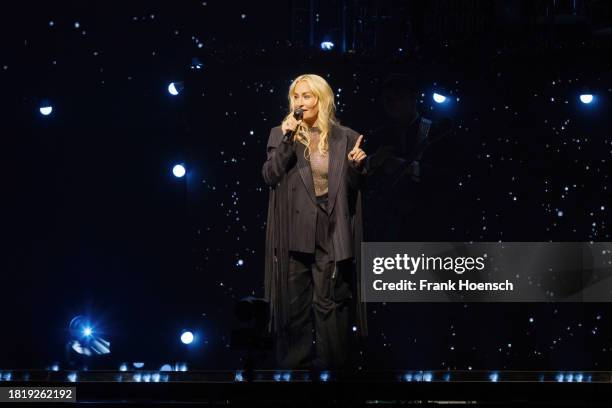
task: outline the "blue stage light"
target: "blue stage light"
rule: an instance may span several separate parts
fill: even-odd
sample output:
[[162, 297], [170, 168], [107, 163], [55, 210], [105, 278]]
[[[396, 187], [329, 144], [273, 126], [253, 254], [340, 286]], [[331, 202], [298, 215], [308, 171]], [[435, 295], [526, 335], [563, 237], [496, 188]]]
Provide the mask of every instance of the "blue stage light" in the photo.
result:
[[69, 326], [69, 332], [71, 337], [69, 341], [70, 348], [78, 354], [87, 356], [109, 354], [110, 352], [110, 342], [102, 337], [99, 329], [94, 335], [94, 325], [92, 325], [90, 319], [84, 316], [78, 315], [71, 320]]
[[323, 371], [325, 372], [321, 372], [319, 377], [322, 382], [326, 382], [328, 381], [330, 377], [329, 372]]
[[492, 382], [497, 382], [499, 378], [499, 376], [497, 372], [494, 372], [489, 375], [489, 380]]
[[181, 164], [178, 164], [174, 166], [172, 170], [174, 176], [178, 178], [179, 178], [183, 177], [186, 173], [186, 171], [185, 167]]
[[585, 104], [590, 104], [592, 101], [593, 103], [594, 98], [592, 94], [581, 94], [580, 97], [580, 101]]
[[53, 107], [49, 105], [45, 105], [40, 107], [39, 110], [42, 115], [47, 116], [51, 114], [53, 109]]
[[331, 51], [334, 47], [334, 43], [330, 41], [322, 41], [320, 45], [321, 49], [325, 51]]
[[193, 57], [195, 58], [192, 58], [192, 62], [190, 68], [194, 70], [200, 70], [203, 68], [203, 64], [197, 57]]
[[180, 339], [183, 344], [190, 344], [193, 342], [194, 338], [194, 336], [192, 332], [190, 331], [184, 331], [181, 335]]
[[436, 93], [434, 93], [433, 96], [433, 100], [437, 103], [443, 103], [447, 100], [446, 96]]
[[171, 95], [176, 96], [184, 89], [184, 83], [182, 82], [171, 82], [168, 86], [168, 91]]

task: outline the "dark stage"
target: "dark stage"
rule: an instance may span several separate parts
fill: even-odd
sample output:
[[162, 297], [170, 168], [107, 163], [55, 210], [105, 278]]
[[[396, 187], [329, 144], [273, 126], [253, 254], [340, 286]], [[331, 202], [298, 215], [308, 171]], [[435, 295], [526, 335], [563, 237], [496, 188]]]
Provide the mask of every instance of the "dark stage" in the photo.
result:
[[[79, 402], [226, 405], [439, 405], [606, 406], [612, 402], [612, 245], [610, 238], [612, 133], [612, 5], [608, 0], [316, 0], [261, 2], [238, 1], [27, 1], [4, 6], [0, 16], [0, 128], [3, 186], [0, 223], [3, 241], [0, 266], [0, 386], [76, 386]], [[445, 283], [449, 277], [514, 283], [512, 296], [495, 288], [468, 297], [442, 290], [420, 297], [393, 284], [411, 278]], [[400, 251], [373, 256], [375, 245], [428, 243], [411, 261], [446, 257], [453, 264], [438, 275], [422, 268], [400, 276]], [[458, 271], [456, 260], [484, 262], [486, 271]], [[293, 342], [285, 351], [267, 330], [273, 327]], [[393, 285], [371, 294], [370, 277]], [[326, 382], [313, 367], [330, 369]], [[343, 364], [349, 368], [341, 377], [332, 369]], [[281, 367], [273, 346], [286, 356]]]

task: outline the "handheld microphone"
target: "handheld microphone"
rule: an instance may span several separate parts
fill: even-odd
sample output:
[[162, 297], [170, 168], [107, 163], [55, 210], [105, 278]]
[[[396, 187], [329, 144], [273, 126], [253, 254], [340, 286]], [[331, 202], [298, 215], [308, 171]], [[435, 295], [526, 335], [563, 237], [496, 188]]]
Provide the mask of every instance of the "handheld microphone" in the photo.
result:
[[295, 119], [298, 120], [302, 120], [303, 118], [303, 114], [304, 110], [300, 108], [295, 109], [295, 110], [293, 114]]
[[[299, 121], [303, 119], [303, 116], [304, 110], [300, 108], [298, 108], [294, 110], [293, 115], [295, 119]], [[295, 130], [293, 131], [289, 131], [285, 134], [283, 138], [283, 142], [285, 142], [292, 143], [294, 134], [295, 134]]]

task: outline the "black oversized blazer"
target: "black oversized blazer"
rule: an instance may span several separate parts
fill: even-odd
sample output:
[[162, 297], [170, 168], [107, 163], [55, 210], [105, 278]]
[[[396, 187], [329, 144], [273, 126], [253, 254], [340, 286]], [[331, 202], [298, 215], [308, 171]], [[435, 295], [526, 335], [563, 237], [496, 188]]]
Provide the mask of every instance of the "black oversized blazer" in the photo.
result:
[[[272, 128], [267, 145], [267, 159], [263, 166], [262, 173], [266, 184], [270, 186], [270, 192], [266, 230], [266, 298], [270, 301], [272, 308], [272, 323], [271, 330], [278, 330], [287, 324], [287, 300], [284, 296], [287, 292], [288, 250], [310, 253], [314, 253], [317, 209], [313, 178], [309, 161], [304, 156], [305, 146], [297, 141], [291, 144], [282, 142], [283, 134], [280, 126]], [[356, 261], [354, 294], [358, 332], [363, 335], [367, 335], [367, 326], [365, 317], [365, 305], [362, 301], [360, 273], [360, 246], [363, 235], [363, 225], [361, 201], [361, 190], [365, 177], [365, 170], [360, 171], [351, 165], [347, 157], [359, 137], [358, 133], [348, 127], [332, 124], [328, 139], [329, 150], [328, 191], [328, 211], [330, 219], [331, 238], [334, 250], [333, 257], [336, 262], [352, 258]]]

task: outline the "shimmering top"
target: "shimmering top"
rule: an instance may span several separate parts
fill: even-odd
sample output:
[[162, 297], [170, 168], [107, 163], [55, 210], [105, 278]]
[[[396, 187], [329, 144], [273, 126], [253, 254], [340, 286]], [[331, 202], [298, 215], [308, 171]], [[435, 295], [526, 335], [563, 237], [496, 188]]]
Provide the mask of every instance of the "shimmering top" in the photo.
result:
[[318, 197], [328, 193], [328, 178], [329, 154], [327, 153], [323, 155], [318, 149], [318, 145], [320, 136], [320, 131], [316, 128], [312, 128], [310, 134], [310, 162], [316, 196]]

